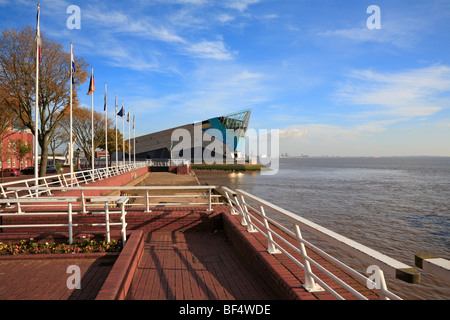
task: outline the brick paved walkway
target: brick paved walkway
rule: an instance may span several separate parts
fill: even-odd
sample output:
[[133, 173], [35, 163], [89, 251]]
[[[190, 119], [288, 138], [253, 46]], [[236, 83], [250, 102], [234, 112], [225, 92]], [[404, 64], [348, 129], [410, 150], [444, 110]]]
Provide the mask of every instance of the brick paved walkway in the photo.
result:
[[224, 300], [245, 299], [272, 300], [278, 298], [257, 274], [253, 269], [238, 257], [231, 243], [227, 241], [222, 232], [215, 233], [199, 232], [156, 232], [148, 233], [143, 253], [126, 299], [131, 300]]
[[[116, 257], [104, 257], [96, 259], [37, 259], [15, 260], [0, 260], [0, 300], [94, 300], [98, 293], [111, 269]], [[72, 275], [67, 273], [67, 268], [72, 265], [80, 266], [81, 278], [81, 289], [67, 289], [67, 279]]]

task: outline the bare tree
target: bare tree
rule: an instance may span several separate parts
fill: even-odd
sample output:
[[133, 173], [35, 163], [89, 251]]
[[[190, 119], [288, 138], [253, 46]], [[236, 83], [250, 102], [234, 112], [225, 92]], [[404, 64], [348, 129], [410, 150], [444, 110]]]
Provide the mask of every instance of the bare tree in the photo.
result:
[[[34, 132], [35, 124], [34, 116], [35, 96], [36, 45], [35, 36], [35, 31], [32, 27], [28, 26], [21, 30], [11, 29], [3, 30], [0, 37], [0, 85], [6, 93], [2, 100], [27, 128]], [[42, 47], [42, 59], [40, 63], [39, 88], [39, 103], [38, 107], [39, 113], [38, 142], [41, 149], [40, 177], [45, 175], [48, 158], [48, 146], [59, 121], [68, 112], [70, 95], [70, 53], [64, 51], [62, 44], [49, 39], [41, 33]], [[76, 88], [86, 81], [88, 75], [87, 71], [87, 64], [83, 58], [75, 58], [76, 71], [74, 75], [73, 96], [73, 105], [78, 105], [77, 92]]]
[[9, 158], [10, 154], [9, 150], [9, 146], [5, 146], [6, 139], [14, 133], [13, 129], [14, 121], [15, 120], [14, 115], [10, 112], [8, 112], [8, 109], [5, 103], [2, 102], [2, 97], [4, 97], [6, 93], [5, 94], [4, 88], [0, 85], [0, 161], [1, 165], [0, 170], [1, 178], [1, 182], [3, 182], [3, 170], [4, 162]]
[[[73, 135], [77, 145], [83, 150], [88, 161], [92, 168], [92, 150], [91, 127], [92, 119], [91, 110], [83, 107], [73, 107]], [[104, 138], [104, 114], [94, 111], [94, 151], [98, 148]], [[66, 133], [69, 133], [69, 116], [66, 114], [62, 119], [61, 123]]]
[[69, 143], [68, 142], [70, 138], [68, 134], [63, 128], [62, 126], [58, 126], [53, 133], [49, 143], [49, 146], [51, 150], [53, 159], [53, 165], [56, 165], [55, 154], [56, 149], [65, 143]]

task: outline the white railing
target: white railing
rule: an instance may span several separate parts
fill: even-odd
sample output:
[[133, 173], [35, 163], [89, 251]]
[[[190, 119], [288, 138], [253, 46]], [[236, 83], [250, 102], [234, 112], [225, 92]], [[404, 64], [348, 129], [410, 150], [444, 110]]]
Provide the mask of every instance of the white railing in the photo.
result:
[[[304, 270], [305, 280], [304, 288], [311, 292], [327, 290], [338, 299], [344, 298], [329, 286], [312, 271], [311, 265], [321, 271], [359, 299], [368, 299], [307, 255], [306, 247], [310, 249], [364, 283], [377, 291], [382, 299], [402, 299], [387, 289], [383, 271], [393, 276], [409, 282], [417, 282], [419, 275], [414, 269], [404, 264], [332, 231], [305, 219], [297, 215], [239, 189], [235, 191], [222, 187], [231, 209], [231, 215], [241, 215], [241, 224], [247, 227], [247, 232], [259, 232], [267, 238], [267, 251], [271, 254], [284, 253]], [[301, 230], [305, 230], [343, 250], [350, 252], [353, 256], [361, 259], [372, 267], [376, 276], [368, 278], [335, 258], [303, 238]], [[288, 228], [275, 219], [275, 216], [289, 222], [292, 226]], [[287, 248], [292, 250], [301, 257], [300, 261], [289, 252]], [[291, 244], [294, 238], [297, 245]]]
[[[38, 178], [38, 186], [35, 185], [36, 180], [33, 178], [8, 182], [6, 183], [0, 184], [0, 198], [6, 199], [12, 197], [38, 197], [46, 194], [51, 196], [50, 187], [69, 187], [78, 186], [99, 180], [128, 172], [144, 167], [148, 166], [149, 162], [147, 161], [143, 161], [134, 163], [114, 166], [106, 168], [102, 168], [88, 169], [74, 172], [72, 177], [72, 173], [50, 175], [48, 176]], [[21, 193], [17, 195], [14, 194], [15, 191], [11, 189], [13, 187], [22, 187]]]
[[[215, 201], [220, 195], [213, 194], [213, 190], [218, 188], [215, 186], [98, 186], [94, 187], [84, 186], [76, 187], [46, 187], [44, 191], [50, 193], [56, 191], [79, 191], [79, 203], [73, 204], [82, 207], [82, 213], [87, 213], [88, 206], [98, 206], [94, 202], [92, 197], [86, 196], [89, 191], [105, 190], [105, 192], [121, 192], [130, 200], [126, 205], [127, 207], [140, 206], [145, 206], [145, 212], [151, 212], [150, 207], [157, 206], [188, 206], [192, 205], [201, 206], [208, 206], [208, 211], [213, 211], [212, 206], [224, 204], [223, 202]], [[17, 195], [29, 190], [32, 194], [39, 191], [40, 187], [9, 187], [7, 191], [14, 194], [15, 198], [1, 199], [0, 203], [4, 203], [15, 204], [17, 207], [17, 214], [25, 213], [24, 208], [29, 207], [37, 208], [44, 207], [58, 206], [58, 203], [52, 204], [54, 197], [41, 197], [43, 202], [33, 202], [32, 200], [37, 198], [22, 198]], [[160, 199], [167, 198], [173, 200], [179, 198], [187, 199], [198, 198], [205, 198], [206, 202], [151, 202], [156, 198]], [[171, 191], [173, 192], [182, 191], [182, 194], [157, 194], [162, 191]], [[9, 201], [9, 199], [32, 199], [29, 201]], [[134, 203], [134, 199], [143, 199], [145, 203]], [[142, 193], [145, 192], [145, 195], [139, 195], [136, 193]], [[46, 201], [48, 203], [42, 204]]]
[[[65, 208], [65, 204], [67, 204], [66, 211], [57, 211], [26, 213], [21, 211], [20, 216], [31, 216], [35, 217], [53, 215], [67, 215], [67, 224], [25, 224], [19, 225], [15, 224], [7, 225], [0, 225], [0, 228], [41, 228], [64, 227], [68, 227], [69, 243], [73, 244], [73, 228], [80, 225], [73, 223], [73, 215], [77, 214], [73, 209], [74, 205], [82, 199], [78, 197], [42, 197], [40, 198], [28, 198], [6, 199], [0, 199], [0, 204], [3, 203], [17, 204], [20, 209], [20, 204], [31, 203], [35, 205], [41, 204], [47, 208], [49, 202], [56, 204], [59, 207]], [[129, 199], [126, 197], [95, 197], [90, 197], [90, 201], [104, 203], [104, 211], [96, 212], [96, 214], [105, 214], [105, 223], [93, 223], [88, 225], [93, 226], [105, 226], [106, 230], [106, 241], [111, 243], [111, 226], [121, 226], [121, 233], [123, 244], [124, 246], [126, 242], [126, 226], [127, 228], [125, 205]], [[110, 213], [121, 213], [120, 222], [110, 222]], [[0, 212], [0, 217], [7, 216], [17, 216], [18, 213], [6, 213]], [[113, 212], [108, 208], [111, 206], [120, 207], [120, 212]]]

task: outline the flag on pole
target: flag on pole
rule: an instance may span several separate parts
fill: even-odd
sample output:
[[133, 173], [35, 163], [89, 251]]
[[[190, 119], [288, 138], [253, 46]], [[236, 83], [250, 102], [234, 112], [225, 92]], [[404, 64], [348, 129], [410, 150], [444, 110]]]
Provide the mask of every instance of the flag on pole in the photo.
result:
[[41, 61], [41, 46], [40, 29], [40, 5], [38, 5], [37, 16], [37, 22], [36, 35], [36, 39], [38, 47], [39, 59], [39, 64]]
[[106, 86], [106, 82], [105, 85], [105, 90], [104, 105], [104, 111], [106, 111], [107, 107], [107, 97]]
[[133, 114], [133, 131], [135, 128], [135, 114]]
[[122, 107], [118, 114], [117, 115], [121, 117], [125, 116], [124, 115], [124, 108], [122, 105]]
[[128, 110], [127, 117], [127, 122], [130, 122], [130, 113]]
[[71, 47], [71, 80], [73, 85], [74, 83], [74, 74], [76, 70], [75, 65], [73, 53], [73, 47]]
[[87, 94], [88, 95], [89, 95], [95, 92], [95, 82], [94, 78], [93, 69], [92, 71], [90, 81], [89, 90]]

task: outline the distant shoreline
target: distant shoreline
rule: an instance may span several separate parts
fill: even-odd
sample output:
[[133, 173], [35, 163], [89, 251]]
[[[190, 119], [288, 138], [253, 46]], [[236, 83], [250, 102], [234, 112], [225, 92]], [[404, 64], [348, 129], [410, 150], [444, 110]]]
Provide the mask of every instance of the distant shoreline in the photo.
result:
[[259, 171], [262, 169], [266, 168], [266, 166], [259, 164], [208, 164], [202, 163], [204, 164], [191, 164], [191, 168], [195, 170], [205, 170], [226, 171]]

